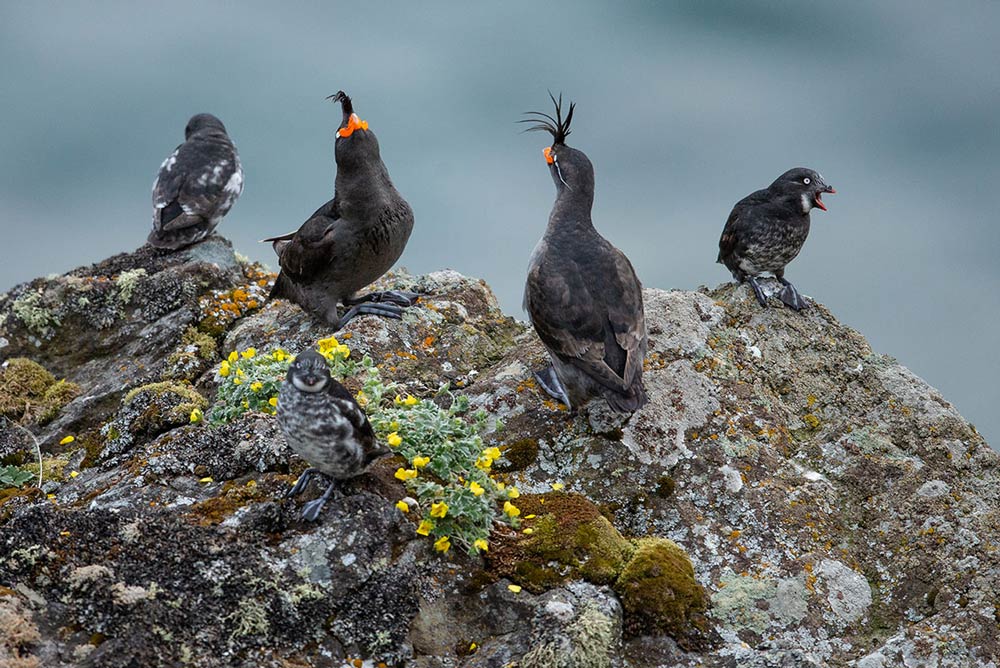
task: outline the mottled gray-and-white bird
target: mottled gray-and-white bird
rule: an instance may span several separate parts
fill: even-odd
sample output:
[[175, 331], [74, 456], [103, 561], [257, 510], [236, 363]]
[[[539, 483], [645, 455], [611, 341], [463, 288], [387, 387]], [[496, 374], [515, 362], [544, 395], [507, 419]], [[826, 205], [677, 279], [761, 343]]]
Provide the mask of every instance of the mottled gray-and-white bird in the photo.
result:
[[157, 248], [176, 250], [194, 244], [210, 235], [231, 208], [243, 190], [243, 172], [237, 152], [222, 122], [212, 114], [202, 113], [192, 117], [185, 128], [185, 140], [162, 164], [152, 190], [153, 214], [148, 243]]
[[[400, 291], [377, 292], [356, 296], [357, 292], [385, 274], [403, 253], [414, 224], [413, 210], [395, 188], [380, 155], [379, 143], [375, 135], [354, 111], [351, 98], [341, 91], [330, 98], [342, 105], [343, 118], [336, 135], [335, 152], [337, 167], [334, 198], [318, 209], [296, 232], [268, 238], [278, 256], [281, 271], [270, 294], [271, 298], [284, 297], [298, 304], [315, 317], [338, 329], [358, 314], [372, 314], [399, 319], [403, 308], [416, 302], [418, 295]], [[337, 310], [340, 303], [350, 307], [342, 317]]]
[[300, 477], [287, 496], [294, 496], [304, 491], [312, 475], [322, 475], [330, 481], [322, 497], [303, 505], [302, 517], [309, 521], [315, 521], [338, 482], [360, 475], [376, 458], [389, 453], [388, 449], [378, 445], [372, 428], [364, 411], [345, 387], [331, 377], [327, 360], [315, 350], [307, 350], [297, 356], [288, 371], [278, 395], [277, 419], [288, 446], [312, 465]]
[[584, 153], [565, 144], [575, 107], [572, 103], [563, 119], [560, 101], [554, 99], [556, 117], [532, 111], [534, 125], [528, 129], [550, 132], [554, 142], [543, 151], [557, 192], [546, 230], [531, 256], [523, 303], [537, 334], [549, 352], [552, 366], [534, 375], [545, 391], [571, 409], [594, 397], [603, 397], [612, 409], [619, 412], [633, 412], [647, 403], [642, 377], [647, 338], [640, 281], [627, 257], [597, 232], [591, 218], [594, 193], [594, 168]]
[[768, 302], [755, 278], [765, 272], [771, 272], [784, 287], [779, 296], [786, 305], [798, 312], [808, 305], [792, 284], [784, 278], [785, 267], [798, 255], [808, 235], [810, 227], [810, 211], [815, 207], [826, 210], [821, 194], [837, 192], [816, 171], [806, 168], [794, 168], [779, 176], [768, 188], [756, 191], [738, 202], [734, 207], [727, 221], [720, 239], [717, 262], [725, 265], [738, 282], [749, 282], [759, 303], [766, 307]]

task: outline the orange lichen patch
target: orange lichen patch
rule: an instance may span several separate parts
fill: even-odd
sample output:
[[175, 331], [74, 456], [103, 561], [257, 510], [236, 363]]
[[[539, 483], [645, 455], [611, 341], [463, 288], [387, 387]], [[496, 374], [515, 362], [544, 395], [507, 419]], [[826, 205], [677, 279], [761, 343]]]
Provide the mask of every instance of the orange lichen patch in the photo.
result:
[[360, 119], [356, 114], [352, 113], [348, 120], [347, 126], [338, 130], [337, 132], [337, 136], [343, 138], [351, 136], [355, 130], [363, 130], [367, 131], [369, 126], [367, 122]]
[[554, 163], [555, 159], [552, 153], [552, 147], [545, 147], [543, 150], [543, 154], [545, 158], [546, 163], [550, 165]]
[[436, 340], [436, 337], [433, 335], [429, 335], [423, 339], [422, 344], [423, 348], [428, 348], [432, 347]]
[[200, 297], [199, 306], [202, 316], [199, 325], [199, 330], [216, 337], [227, 331], [234, 321], [258, 309], [265, 300], [267, 295], [270, 280], [266, 278], [257, 278], [255, 275], [249, 283], [229, 291], [214, 292]]

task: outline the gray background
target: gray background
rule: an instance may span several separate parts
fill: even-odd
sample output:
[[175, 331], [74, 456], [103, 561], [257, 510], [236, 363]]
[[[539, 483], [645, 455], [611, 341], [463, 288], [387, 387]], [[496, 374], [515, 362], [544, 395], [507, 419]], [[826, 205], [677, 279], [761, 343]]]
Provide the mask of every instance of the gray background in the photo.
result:
[[594, 219], [599, 229], [630, 256], [646, 286], [690, 288], [729, 280], [715, 260], [719, 232], [734, 202], [794, 165], [814, 167], [839, 191], [814, 215], [811, 238], [787, 274], [798, 286], [941, 390], [994, 442], [1000, 442], [1000, 358], [995, 347], [1000, 301], [996, 196], [1000, 175], [1000, 54], [996, 39], [1000, 2], [730, 2], [719, 3], [315, 3], [307, 4], [105, 3], [86, 6], [4, 2], [0, 7], [0, 207], [0, 291], [43, 273], [60, 272], [142, 244], [150, 221], [150, 187], [159, 164], [182, 139], [187, 117], [204, 110], [221, 116], [238, 146], [246, 171], [246, 191], [220, 229], [243, 253], [275, 266], [270, 248], [256, 239], [295, 228], [333, 193], [333, 135], [340, 115], [323, 97], [343, 87], [378, 134], [391, 175], [416, 212], [417, 225], [402, 263], [417, 273], [447, 267], [488, 279], [508, 312], [523, 318], [519, 303], [527, 259], [547, 220], [554, 190], [541, 157], [545, 136], [520, 133], [514, 122], [525, 109], [549, 110], [545, 90], [562, 91], [579, 104], [571, 144], [587, 152], [598, 172]]

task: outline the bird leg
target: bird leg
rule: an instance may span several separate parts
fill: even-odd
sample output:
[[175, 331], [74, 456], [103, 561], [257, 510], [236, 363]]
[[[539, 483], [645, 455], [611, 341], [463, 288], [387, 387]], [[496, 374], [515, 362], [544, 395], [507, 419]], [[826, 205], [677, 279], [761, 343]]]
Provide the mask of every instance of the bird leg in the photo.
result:
[[300, 476], [292, 488], [285, 494], [284, 498], [290, 498], [296, 496], [304, 491], [313, 475], [323, 475], [317, 468], [307, 468]]
[[547, 368], [534, 372], [534, 377], [541, 387], [549, 396], [565, 405], [568, 409], [572, 408], [570, 401], [566, 392], [555, 371], [554, 367], [550, 365]]
[[795, 287], [781, 275], [776, 277], [781, 284], [786, 287], [778, 294], [781, 301], [794, 310], [799, 311], [806, 309], [808, 305], [804, 298], [800, 295]]
[[383, 303], [389, 303], [404, 307], [412, 306], [420, 299], [421, 295], [413, 292], [397, 290], [374, 292], [357, 297], [347, 298], [343, 300], [344, 304], [350, 306], [366, 302]]
[[764, 294], [761, 287], [754, 276], [748, 276], [746, 280], [751, 286], [760, 305], [767, 308], [767, 299]]
[[393, 304], [383, 303], [362, 303], [353, 306], [340, 318], [337, 326], [338, 330], [347, 325], [355, 316], [368, 314], [397, 319], [401, 319], [402, 308]]
[[317, 499], [310, 501], [303, 505], [302, 512], [302, 519], [311, 522], [316, 521], [325, 504], [335, 490], [338, 486], [335, 480], [328, 477], [329, 484], [322, 496]]

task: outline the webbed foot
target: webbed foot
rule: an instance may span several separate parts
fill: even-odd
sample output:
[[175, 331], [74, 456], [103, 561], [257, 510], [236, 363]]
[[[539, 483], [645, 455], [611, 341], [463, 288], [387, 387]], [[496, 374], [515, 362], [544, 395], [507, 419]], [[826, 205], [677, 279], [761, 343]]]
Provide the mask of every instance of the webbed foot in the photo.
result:
[[761, 306], [767, 307], [767, 299], [755, 277], [748, 277], [747, 281], [752, 288], [757, 299]]
[[417, 303], [421, 296], [419, 293], [397, 290], [391, 290], [371, 293], [357, 297], [349, 298], [344, 300], [345, 305], [354, 305], [367, 302], [372, 303], [388, 303], [403, 307], [411, 306]]
[[337, 483], [333, 479], [329, 479], [329, 484], [322, 496], [314, 500], [308, 502], [303, 505], [301, 516], [303, 520], [311, 522], [316, 521], [326, 503], [337, 487]]
[[534, 372], [534, 377], [541, 387], [549, 396], [565, 405], [568, 409], [571, 408], [571, 403], [565, 390], [555, 371], [554, 367], [550, 365], [547, 368]]
[[302, 493], [306, 488], [310, 480], [313, 475], [322, 475], [318, 469], [312, 468], [307, 468], [300, 476], [293, 486], [284, 496], [284, 498], [290, 498]]

